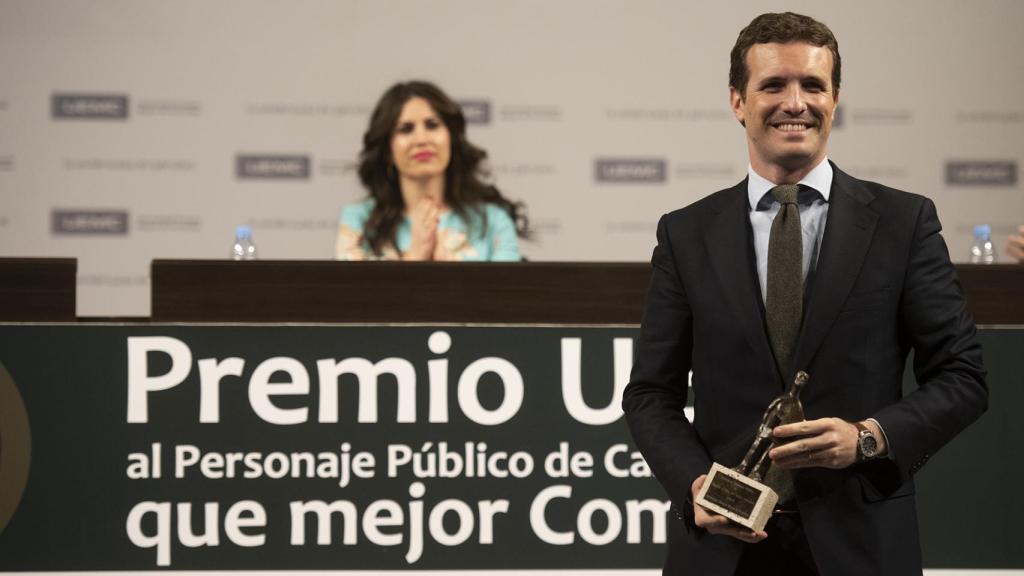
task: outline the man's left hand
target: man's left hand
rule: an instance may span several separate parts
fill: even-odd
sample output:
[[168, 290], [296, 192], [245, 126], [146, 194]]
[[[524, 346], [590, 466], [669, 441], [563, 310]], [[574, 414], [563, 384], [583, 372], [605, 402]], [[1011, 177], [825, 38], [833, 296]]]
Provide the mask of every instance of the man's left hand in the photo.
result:
[[[838, 418], [825, 418], [774, 427], [773, 436], [779, 439], [794, 438], [790, 442], [774, 448], [769, 452], [772, 464], [787, 469], [818, 467], [841, 469], [852, 465], [857, 459], [858, 428], [853, 424]], [[864, 423], [873, 431], [881, 443], [881, 434], [872, 421]]]

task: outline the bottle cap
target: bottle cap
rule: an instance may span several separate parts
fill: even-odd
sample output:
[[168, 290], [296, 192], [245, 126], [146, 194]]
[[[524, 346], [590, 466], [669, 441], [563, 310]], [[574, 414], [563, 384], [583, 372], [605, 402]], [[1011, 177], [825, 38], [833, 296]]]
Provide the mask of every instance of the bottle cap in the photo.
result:
[[246, 225], [240, 225], [236, 227], [235, 234], [237, 238], [251, 238], [251, 230], [250, 226]]
[[987, 237], [991, 235], [991, 229], [989, 225], [985, 224], [980, 224], [975, 226], [974, 225], [973, 233], [975, 237]]

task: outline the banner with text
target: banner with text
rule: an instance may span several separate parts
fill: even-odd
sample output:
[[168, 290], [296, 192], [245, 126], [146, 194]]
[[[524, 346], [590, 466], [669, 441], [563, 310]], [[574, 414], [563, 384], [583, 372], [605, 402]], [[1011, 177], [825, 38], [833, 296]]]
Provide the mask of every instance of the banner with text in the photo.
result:
[[[166, 570], [480, 570], [655, 569], [661, 565], [671, 516], [666, 497], [631, 442], [618, 404], [631, 367], [636, 328], [389, 326], [0, 325], [0, 572]], [[1024, 347], [1023, 329], [981, 330], [990, 390], [990, 411], [936, 455], [915, 478], [925, 566], [931, 568], [1024, 568], [1024, 549], [1009, 537], [1024, 504], [1016, 485], [1024, 470], [1014, 451], [1024, 428], [1018, 409], [1024, 402], [1020, 352]], [[907, 391], [916, 384], [908, 370]]]
[[[668, 502], [628, 437], [618, 404], [631, 367], [633, 330], [339, 327], [0, 327], [6, 378], [21, 393], [31, 429], [31, 463], [21, 503], [0, 538], [0, 570], [240, 569], [419, 569], [656, 567], [661, 563]], [[21, 442], [4, 432], [3, 448]]]

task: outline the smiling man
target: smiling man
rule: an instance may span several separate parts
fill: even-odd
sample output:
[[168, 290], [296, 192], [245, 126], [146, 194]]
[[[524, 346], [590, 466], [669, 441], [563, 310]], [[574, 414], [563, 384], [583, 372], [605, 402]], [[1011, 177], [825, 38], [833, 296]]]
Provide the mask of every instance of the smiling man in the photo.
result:
[[[634, 439], [674, 503], [665, 573], [710, 575], [749, 574], [921, 574], [913, 476], [935, 452], [978, 417], [988, 405], [980, 347], [930, 199], [850, 177], [828, 159], [827, 145], [839, 96], [841, 61], [835, 37], [825, 25], [801, 14], [762, 14], [741, 32], [731, 53], [730, 107], [747, 134], [749, 176], [739, 184], [662, 217], [658, 227], [647, 307], [623, 404]], [[764, 410], [800, 370], [811, 376], [801, 396], [807, 421], [775, 428], [768, 483], [780, 494], [780, 504], [763, 532], [751, 532], [693, 503], [713, 461], [735, 467], [750, 446]], [[917, 389], [904, 397], [902, 386], [904, 363], [913, 349]], [[691, 370], [694, 408], [692, 424], [684, 416]]]

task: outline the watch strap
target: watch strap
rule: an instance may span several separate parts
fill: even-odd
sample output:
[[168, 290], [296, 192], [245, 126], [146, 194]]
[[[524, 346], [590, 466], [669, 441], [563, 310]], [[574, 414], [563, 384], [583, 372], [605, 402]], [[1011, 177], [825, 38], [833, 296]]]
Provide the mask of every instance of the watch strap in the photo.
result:
[[873, 432], [869, 429], [860, 421], [852, 422], [852, 424], [858, 429], [858, 433], [856, 449], [856, 461], [860, 462], [865, 460], [869, 457], [864, 453], [862, 439], [866, 436], [870, 436], [874, 438]]

